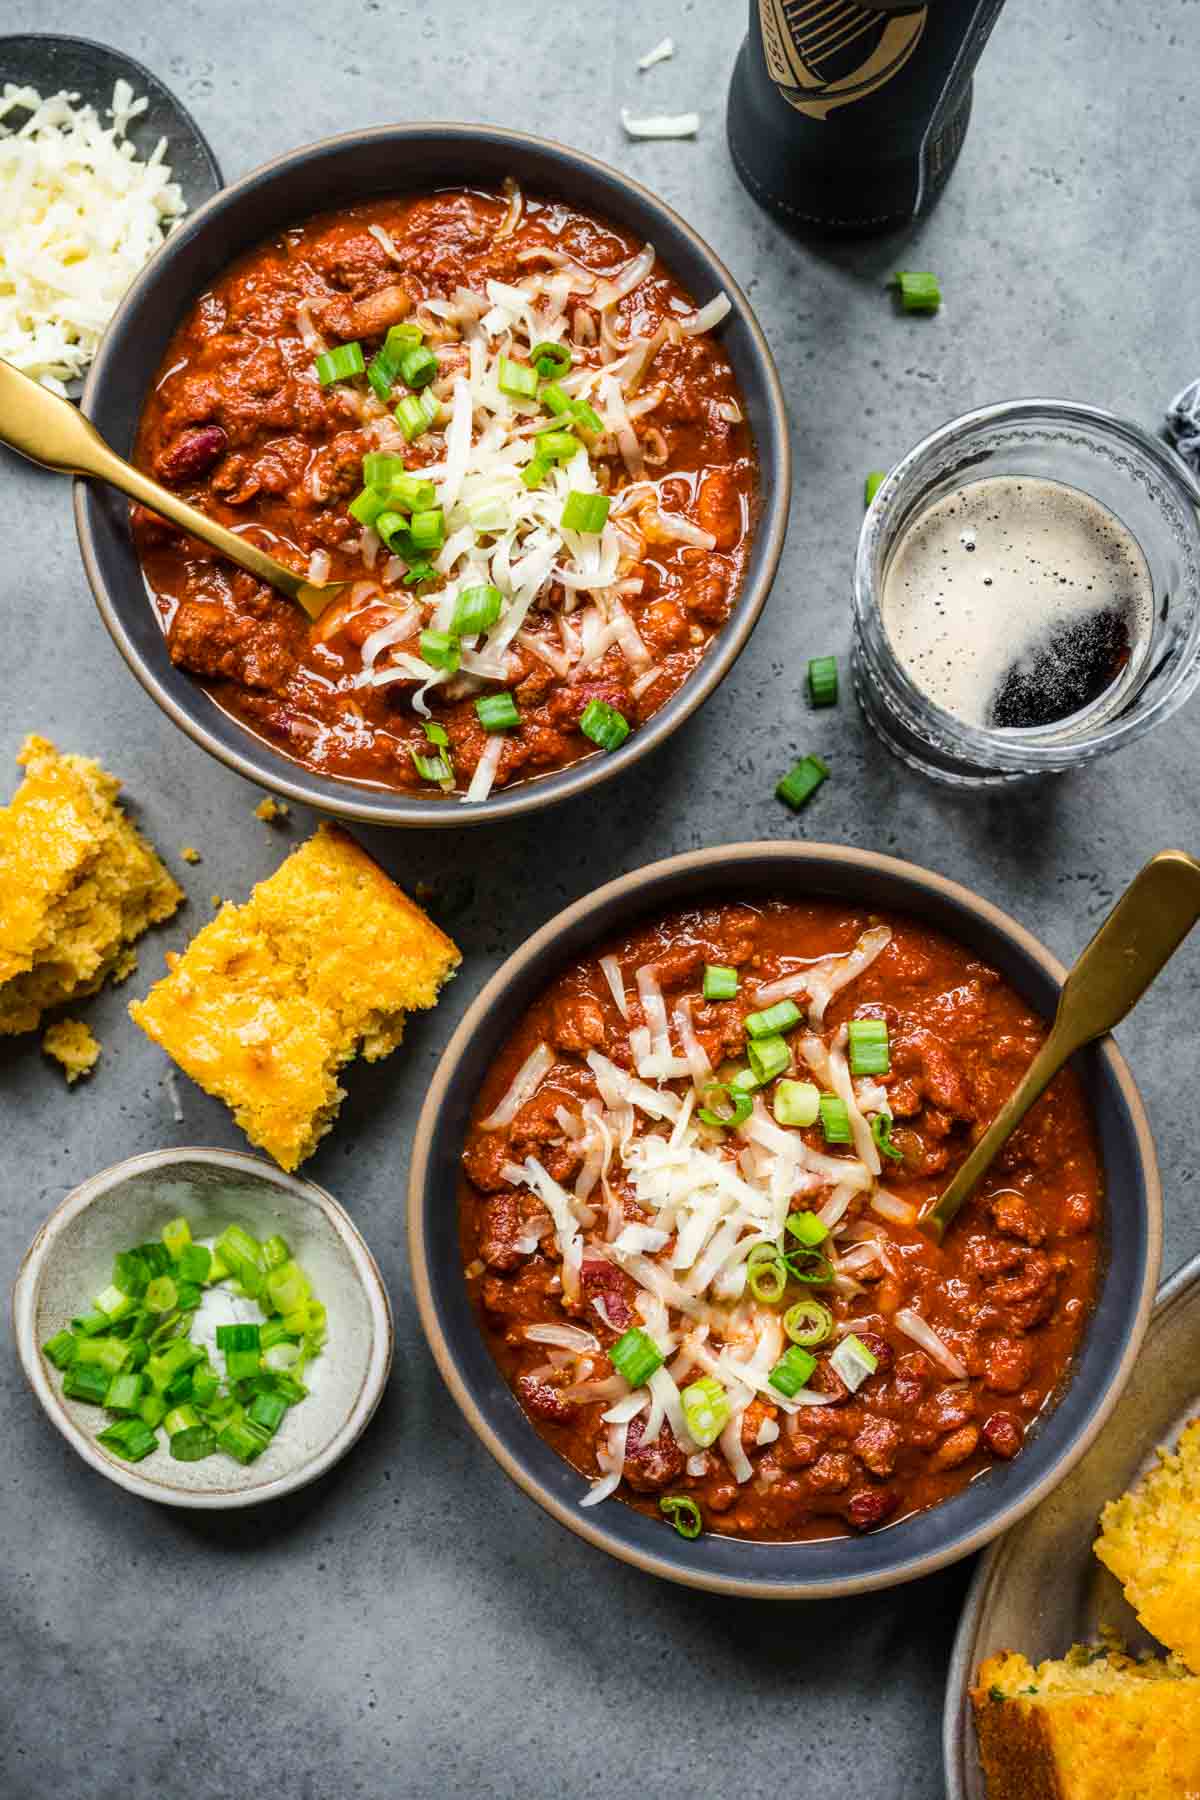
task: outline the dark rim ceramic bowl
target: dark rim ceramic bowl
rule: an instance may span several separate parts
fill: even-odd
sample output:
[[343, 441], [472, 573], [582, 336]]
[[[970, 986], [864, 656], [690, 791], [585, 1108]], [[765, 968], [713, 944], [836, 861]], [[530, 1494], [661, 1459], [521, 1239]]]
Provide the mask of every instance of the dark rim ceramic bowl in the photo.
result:
[[744, 293], [714, 253], [668, 206], [634, 180], [575, 150], [538, 138], [490, 127], [435, 123], [390, 126], [327, 139], [274, 160], [223, 191], [178, 228], [122, 302], [100, 347], [84, 391], [83, 409], [118, 453], [130, 455], [142, 403], [175, 326], [199, 293], [240, 254], [298, 220], [378, 195], [474, 183], [496, 186], [510, 173], [529, 191], [554, 195], [601, 214], [653, 243], [667, 265], [701, 304], [723, 289], [733, 306], [719, 333], [740, 385], [760, 464], [759, 516], [745, 579], [731, 612], [696, 671], [664, 707], [613, 754], [596, 753], [570, 768], [501, 789], [480, 805], [410, 796], [319, 774], [284, 756], [220, 710], [193, 678], [172, 665], [128, 532], [128, 503], [112, 489], [77, 481], [74, 511], [85, 567], [104, 622], [132, 670], [149, 694], [195, 742], [250, 780], [326, 812], [379, 825], [456, 827], [516, 816], [565, 800], [621, 772], [667, 738], [717, 686], [744, 647], [770, 590], [785, 536], [790, 488], [790, 454], [781, 389], [769, 350]]
[[1065, 970], [1031, 935], [999, 909], [939, 875], [881, 855], [831, 845], [758, 843], [718, 848], [671, 858], [612, 882], [551, 920], [502, 966], [467, 1013], [442, 1057], [419, 1121], [412, 1162], [409, 1208], [410, 1258], [422, 1322], [445, 1380], [471, 1427], [512, 1478], [560, 1522], [591, 1543], [651, 1573], [713, 1591], [789, 1599], [831, 1597], [895, 1585], [937, 1569], [976, 1550], [1014, 1523], [1061, 1481], [1100, 1430], [1130, 1375], [1149, 1316], [1161, 1254], [1161, 1190], [1148, 1123], [1132, 1078], [1111, 1038], [1074, 1059], [1094, 1111], [1104, 1161], [1106, 1189], [1101, 1286], [1078, 1358], [1060, 1396], [1014, 1462], [992, 1468], [952, 1500], [870, 1535], [808, 1544], [757, 1543], [706, 1533], [692, 1543], [615, 1499], [582, 1511], [586, 1481], [536, 1435], [492, 1360], [466, 1295], [457, 1232], [459, 1157], [472, 1104], [491, 1060], [530, 1004], [565, 964], [635, 921], [713, 898], [823, 895], [908, 913], [963, 943], [987, 960], [1045, 1018], [1052, 1017]]

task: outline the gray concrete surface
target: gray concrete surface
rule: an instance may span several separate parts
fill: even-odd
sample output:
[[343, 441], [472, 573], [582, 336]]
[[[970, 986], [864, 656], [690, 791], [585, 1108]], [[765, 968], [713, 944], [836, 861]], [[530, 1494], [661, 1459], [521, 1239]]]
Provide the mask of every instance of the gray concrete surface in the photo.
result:
[[[797, 480], [790, 538], [776, 591], [749, 651], [701, 716], [630, 778], [566, 813], [504, 831], [371, 837], [370, 847], [403, 882], [431, 881], [455, 901], [466, 966], [450, 995], [390, 1062], [353, 1074], [341, 1123], [310, 1169], [349, 1206], [384, 1266], [400, 1327], [395, 1373], [382, 1411], [359, 1449], [319, 1487], [268, 1511], [198, 1519], [130, 1501], [77, 1461], [38, 1411], [8, 1350], [3, 1358], [0, 1796], [13, 1800], [213, 1800], [266, 1789], [299, 1800], [395, 1796], [614, 1800], [766, 1789], [873, 1800], [935, 1800], [942, 1792], [939, 1728], [945, 1661], [969, 1566], [893, 1594], [802, 1609], [731, 1603], [671, 1588], [609, 1562], [556, 1527], [508, 1483], [457, 1418], [422, 1342], [408, 1287], [403, 1216], [407, 1145], [424, 1086], [457, 1018], [498, 960], [555, 909], [617, 872], [696, 844], [799, 833], [886, 849], [952, 874], [1008, 908], [1066, 958], [1147, 855], [1172, 842], [1195, 848], [1200, 717], [1195, 707], [1134, 753], [1025, 796], [955, 797], [913, 778], [870, 740], [852, 705], [812, 718], [799, 692], [806, 657], [848, 647], [848, 580], [866, 469], [889, 464], [926, 430], [974, 403], [1042, 391], [1098, 402], [1150, 423], [1200, 361], [1191, 74], [1200, 51], [1200, 9], [1188, 2], [1009, 5], [981, 67], [974, 123], [950, 193], [899, 260], [938, 271], [948, 304], [932, 325], [897, 318], [880, 285], [898, 255], [886, 245], [817, 254], [792, 244], [744, 198], [723, 145], [722, 96], [743, 25], [742, 0], [602, 0], [587, 9], [442, 0], [440, 4], [120, 5], [114, 0], [5, 0], [4, 28], [72, 31], [112, 41], [154, 67], [196, 111], [230, 177], [310, 136], [420, 114], [530, 126], [576, 143], [649, 181], [709, 237], [752, 292], [792, 403]], [[123, 1013], [210, 909], [210, 893], [241, 895], [311, 823], [274, 833], [251, 816], [256, 794], [179, 737], [127, 674], [94, 612], [77, 555], [66, 484], [0, 456], [0, 762], [35, 727], [119, 770], [142, 822], [166, 852], [194, 842], [205, 861], [182, 872], [192, 902], [176, 924], [146, 945], [137, 977], [87, 1009], [106, 1046], [96, 1078], [71, 1095], [29, 1039], [0, 1050], [0, 1271], [7, 1281], [37, 1225], [73, 1183], [127, 1154], [170, 1143], [240, 1144], [225, 1111], [184, 1082], [184, 1123], [174, 1122], [161, 1057]], [[1194, 1092], [1200, 945], [1181, 955], [1120, 1036], [1148, 1101], [1167, 1179], [1167, 1270], [1200, 1247]], [[619, 133], [620, 103], [703, 110], [698, 142], [631, 146]], [[800, 821], [771, 798], [777, 774], [807, 748], [826, 755], [834, 777]], [[670, 30], [677, 58], [640, 77], [634, 59]]]

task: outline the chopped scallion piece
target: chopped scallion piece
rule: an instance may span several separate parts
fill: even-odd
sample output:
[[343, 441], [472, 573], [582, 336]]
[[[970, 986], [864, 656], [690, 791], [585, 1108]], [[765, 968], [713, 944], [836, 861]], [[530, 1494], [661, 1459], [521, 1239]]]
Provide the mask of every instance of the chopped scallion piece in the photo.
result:
[[436, 355], [427, 347], [422, 345], [404, 351], [399, 360], [400, 375], [408, 387], [415, 389], [427, 387], [436, 377], [438, 368]]
[[361, 344], [356, 341], [340, 345], [317, 356], [314, 366], [317, 377], [322, 386], [349, 379], [365, 371], [365, 362]]
[[634, 1388], [644, 1385], [663, 1363], [664, 1358], [654, 1341], [642, 1328], [634, 1326], [628, 1329], [609, 1349], [609, 1358], [614, 1368]]
[[822, 1094], [819, 1103], [819, 1115], [825, 1142], [832, 1144], [849, 1144], [853, 1141], [847, 1105], [840, 1097]]
[[814, 707], [824, 707], [836, 704], [838, 697], [838, 666], [836, 657], [828, 656], [809, 660], [808, 667], [808, 681], [811, 700]]
[[888, 1028], [886, 1021], [881, 1018], [853, 1018], [848, 1025], [849, 1064], [852, 1075], [875, 1075], [890, 1072], [890, 1058]]
[[538, 374], [545, 380], [564, 374], [569, 370], [572, 364], [572, 354], [567, 345], [561, 342], [547, 340], [535, 344], [530, 351], [530, 360]]
[[775, 1305], [783, 1298], [787, 1283], [787, 1269], [775, 1245], [761, 1244], [755, 1249], [764, 1253], [760, 1257], [753, 1253], [747, 1263], [747, 1283], [754, 1298], [762, 1304]]
[[419, 640], [420, 656], [429, 666], [452, 673], [458, 670], [461, 658], [461, 646], [457, 634], [427, 629], [421, 632]]
[[701, 1534], [703, 1520], [699, 1505], [689, 1495], [661, 1496], [659, 1503], [660, 1510], [680, 1536], [688, 1540], [694, 1540]]
[[172, 1260], [178, 1261], [185, 1250], [192, 1242], [192, 1236], [188, 1220], [180, 1215], [164, 1226], [161, 1234], [164, 1246]]
[[865, 503], [867, 507], [871, 505], [879, 489], [887, 478], [887, 471], [870, 471], [865, 478], [864, 491]]
[[394, 417], [407, 441], [412, 442], [423, 434], [429, 427], [432, 421], [423, 402], [424, 397], [411, 393], [404, 396], [394, 409]]
[[606, 495], [570, 490], [564, 503], [561, 521], [562, 528], [588, 534], [597, 534], [603, 531], [609, 514], [610, 498]]
[[933, 314], [939, 309], [941, 302], [940, 287], [936, 276], [930, 272], [897, 271], [894, 279], [899, 292], [900, 299], [904, 312]]
[[234, 1417], [223, 1428], [217, 1436], [217, 1444], [241, 1464], [248, 1464], [253, 1461], [269, 1446], [270, 1438], [268, 1434], [247, 1419]]
[[765, 1037], [749, 1039], [747, 1043], [747, 1055], [752, 1071], [762, 1086], [784, 1073], [790, 1067], [791, 1054], [783, 1037], [779, 1035], [770, 1035]]
[[582, 733], [601, 748], [610, 752], [616, 750], [629, 735], [630, 727], [624, 716], [606, 702], [592, 699], [584, 709], [579, 722], [579, 728]]
[[148, 1284], [144, 1298], [146, 1307], [153, 1313], [166, 1313], [176, 1308], [178, 1296], [177, 1283], [169, 1276], [159, 1276]]
[[855, 1392], [878, 1369], [878, 1359], [855, 1334], [851, 1333], [842, 1339], [829, 1358], [830, 1364], [851, 1392]]
[[806, 1347], [816, 1346], [826, 1341], [833, 1331], [833, 1315], [828, 1307], [814, 1298], [806, 1298], [796, 1303], [784, 1314], [782, 1323], [786, 1334], [794, 1343]]
[[414, 766], [422, 779], [444, 786], [453, 783], [453, 768], [446, 755], [428, 756], [415, 749], [410, 747], [410, 753]]
[[560, 463], [570, 462], [583, 448], [582, 442], [569, 431], [552, 429], [539, 437], [537, 444], [537, 454], [540, 458]]
[[133, 1298], [114, 1285], [110, 1285], [100, 1294], [96, 1296], [95, 1305], [98, 1310], [105, 1314], [111, 1324], [122, 1320], [134, 1310], [136, 1304]]
[[576, 399], [571, 406], [571, 413], [578, 429], [590, 435], [598, 436], [604, 432], [604, 422], [590, 405], [582, 399]]
[[779, 1035], [794, 1028], [803, 1019], [799, 1007], [790, 999], [784, 999], [762, 1011], [747, 1015], [744, 1021], [744, 1028], [749, 1038], [756, 1039]]
[[98, 1367], [110, 1376], [119, 1372], [126, 1366], [130, 1353], [129, 1344], [116, 1337], [97, 1337], [81, 1338], [78, 1344], [72, 1369], [83, 1367]]
[[807, 1384], [816, 1368], [816, 1358], [806, 1349], [797, 1344], [792, 1344], [771, 1370], [768, 1376], [768, 1382], [787, 1398], [792, 1398]]
[[158, 1440], [155, 1432], [139, 1417], [125, 1418], [97, 1434], [97, 1442], [116, 1455], [127, 1461], [139, 1461], [156, 1448]]
[[806, 1248], [812, 1249], [823, 1243], [829, 1234], [828, 1229], [813, 1212], [797, 1212], [788, 1215], [785, 1222], [787, 1230]]
[[212, 1263], [211, 1251], [204, 1245], [192, 1244], [185, 1248], [179, 1259], [177, 1274], [181, 1281], [203, 1285], [208, 1281]]
[[732, 1409], [727, 1391], [717, 1377], [707, 1376], [694, 1381], [681, 1391], [681, 1400], [688, 1431], [699, 1447], [706, 1448], [714, 1442], [729, 1421]]
[[779, 1124], [794, 1128], [805, 1128], [815, 1123], [819, 1113], [820, 1092], [812, 1082], [785, 1079], [779, 1081], [772, 1098], [772, 1109], [776, 1120]]
[[261, 1327], [254, 1323], [237, 1323], [217, 1326], [215, 1336], [216, 1347], [222, 1352], [259, 1349], [261, 1340]]
[[500, 356], [498, 370], [498, 385], [501, 392], [513, 398], [524, 400], [536, 399], [538, 387], [538, 375], [535, 368], [505, 356]]
[[417, 551], [426, 552], [441, 548], [445, 540], [445, 522], [443, 512], [440, 507], [413, 513], [410, 524], [410, 533], [412, 544]]
[[[735, 1129], [750, 1117], [753, 1107], [749, 1094], [725, 1084], [714, 1083], [705, 1089], [701, 1097], [705, 1103], [697, 1109], [697, 1117], [707, 1125], [724, 1129]], [[726, 1101], [732, 1110], [726, 1114], [714, 1109]]]
[[488, 630], [498, 619], [503, 606], [503, 597], [499, 589], [490, 583], [462, 589], [456, 599], [450, 629], [460, 637], [476, 636]]
[[736, 968], [723, 965], [709, 965], [705, 964], [703, 976], [703, 998], [712, 1001], [732, 999], [737, 995], [739, 982]]
[[215, 1453], [217, 1446], [217, 1436], [209, 1423], [199, 1423], [176, 1432], [169, 1437], [170, 1452], [173, 1459], [186, 1462], [198, 1461]]
[[74, 1334], [68, 1330], [61, 1330], [43, 1344], [42, 1349], [45, 1356], [58, 1370], [66, 1370], [75, 1359], [78, 1341]]
[[258, 1394], [249, 1408], [248, 1415], [250, 1422], [260, 1427], [270, 1435], [274, 1435], [288, 1409], [288, 1401], [279, 1394], [263, 1392]]
[[384, 351], [398, 363], [404, 352], [422, 345], [424, 334], [420, 326], [411, 321], [404, 321], [389, 328], [383, 346]]
[[552, 464], [548, 459], [536, 455], [521, 472], [521, 480], [528, 489], [533, 490], [542, 486], [551, 470]]
[[475, 702], [475, 709], [480, 722], [488, 733], [501, 731], [520, 724], [520, 712], [511, 693], [504, 692], [478, 697]]
[[871, 1123], [872, 1137], [879, 1152], [893, 1161], [904, 1162], [903, 1152], [894, 1147], [891, 1140], [891, 1133], [893, 1121], [891, 1115], [886, 1113], [880, 1113], [875, 1115]]
[[540, 400], [547, 410], [557, 418], [572, 414], [574, 404], [570, 395], [556, 382], [550, 382], [541, 389]]
[[66, 1397], [102, 1407], [107, 1396], [111, 1378], [110, 1373], [104, 1368], [95, 1364], [81, 1365], [77, 1362], [66, 1370], [63, 1382], [63, 1392]]
[[828, 766], [817, 755], [809, 754], [796, 763], [784, 778], [777, 784], [776, 795], [794, 810], [798, 810], [804, 806], [829, 774]]
[[368, 527], [374, 528], [376, 520], [388, 509], [388, 497], [382, 489], [373, 487], [365, 487], [347, 506], [348, 513], [359, 523]]
[[111, 1411], [133, 1414], [137, 1412], [145, 1382], [141, 1372], [123, 1371], [112, 1377], [105, 1400], [105, 1407]]

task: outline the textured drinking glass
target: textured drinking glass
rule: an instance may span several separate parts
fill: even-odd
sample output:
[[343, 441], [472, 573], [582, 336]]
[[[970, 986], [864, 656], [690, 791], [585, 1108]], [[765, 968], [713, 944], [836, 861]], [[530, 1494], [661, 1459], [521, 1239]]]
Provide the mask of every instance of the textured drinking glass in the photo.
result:
[[[1132, 742], [1174, 713], [1200, 684], [1200, 490], [1181, 459], [1136, 425], [1098, 409], [1057, 400], [1031, 399], [993, 405], [955, 419], [919, 443], [887, 477], [866, 515], [860, 536], [854, 577], [852, 666], [856, 695], [870, 725], [889, 748], [913, 768], [947, 783], [975, 788], [1070, 769]], [[1091, 705], [1056, 723], [1028, 728], [988, 728], [966, 724], [933, 702], [912, 682], [891, 645], [881, 615], [881, 596], [890, 558], [907, 529], [927, 508], [966, 483], [1001, 476], [1040, 478], [1083, 490], [1111, 512], [1137, 540], [1149, 569], [1153, 591], [1152, 631], [1116, 681]]]

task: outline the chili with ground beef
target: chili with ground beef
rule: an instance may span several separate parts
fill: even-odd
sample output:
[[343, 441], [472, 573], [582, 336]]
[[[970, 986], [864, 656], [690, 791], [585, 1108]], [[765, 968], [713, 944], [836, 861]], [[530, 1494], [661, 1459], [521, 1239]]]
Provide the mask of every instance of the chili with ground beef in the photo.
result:
[[[754, 524], [756, 461], [729, 362], [689, 296], [648, 249], [611, 224], [550, 199], [448, 190], [424, 197], [378, 200], [310, 220], [240, 259], [194, 303], [173, 337], [143, 412], [134, 455], [138, 465], [310, 578], [355, 584], [314, 627], [289, 601], [140, 507], [133, 510], [135, 543], [176, 664], [198, 676], [218, 704], [285, 753], [319, 772], [396, 789], [437, 790], [416, 763], [439, 726], [448, 734], [446, 791], [465, 789], [491, 744], [485, 788], [567, 766], [598, 750], [579, 725], [588, 703], [601, 700], [636, 730], [682, 685], [727, 617], [745, 569]], [[475, 442], [496, 418], [480, 404], [481, 383], [496, 398], [481, 351], [530, 366], [533, 334], [558, 337], [572, 359], [565, 385], [592, 405], [592, 430], [519, 401], [498, 403], [520, 430], [563, 423], [584, 433], [589, 454], [579, 466], [612, 501], [613, 551], [594, 591], [561, 581], [563, 557], [547, 568], [521, 630], [476, 673], [464, 666], [422, 693], [418, 629], [433, 624], [444, 575], [406, 587], [411, 569], [346, 509], [363, 484], [363, 456], [393, 451], [415, 472], [444, 466], [457, 379], [473, 385]], [[314, 361], [322, 349], [359, 342], [368, 366], [393, 326], [414, 321], [438, 365], [430, 393], [441, 402], [440, 421], [409, 442], [391, 413], [405, 382], [381, 399], [364, 374], [320, 385]], [[508, 592], [509, 552], [494, 556], [499, 537], [481, 527], [470, 552], [476, 576]], [[520, 722], [493, 741], [473, 702], [500, 687], [513, 695]], [[407, 617], [411, 627], [381, 649], [378, 634]]]
[[[465, 1149], [460, 1231], [467, 1280], [489, 1346], [533, 1427], [585, 1477], [611, 1473], [614, 1432], [625, 1431], [620, 1499], [658, 1517], [660, 1497], [690, 1495], [709, 1530], [755, 1540], [815, 1539], [895, 1522], [947, 1499], [994, 1463], [1012, 1458], [1068, 1373], [1095, 1294], [1102, 1185], [1096, 1139], [1075, 1074], [1061, 1073], [1014, 1137], [940, 1247], [914, 1224], [1017, 1083], [1045, 1036], [1045, 1026], [993, 970], [965, 948], [909, 919], [820, 902], [722, 905], [676, 915], [628, 934], [562, 974], [525, 1017], [486, 1080]], [[844, 1175], [863, 1165], [860, 1144], [831, 1146], [818, 1125], [786, 1132], [772, 1121], [773, 1083], [755, 1093], [750, 1120], [728, 1132], [677, 1120], [692, 1085], [687, 1076], [645, 1077], [642, 1093], [622, 1099], [636, 1070], [697, 1053], [722, 1077], [746, 1061], [745, 1020], [786, 977], [806, 1017], [786, 1031], [787, 1078], [837, 1088], [849, 1019], [886, 1022], [890, 1068], [851, 1084], [863, 1122], [890, 1112], [890, 1144], [901, 1157], [849, 1193]], [[776, 1307], [746, 1296], [689, 1281], [701, 1239], [677, 1256], [689, 1214], [670, 1205], [682, 1191], [648, 1173], [683, 1129], [683, 1141], [765, 1189], [783, 1171], [770, 1237], [786, 1211], [818, 1212], [835, 1223], [811, 1264], [794, 1265], [827, 1280], [789, 1287]], [[607, 1354], [630, 1326], [648, 1330], [680, 1390], [715, 1367], [735, 1404], [734, 1427], [704, 1451], [680, 1443], [670, 1420], [647, 1404], [621, 1427], [603, 1422], [604, 1412], [637, 1406]], [[836, 1321], [806, 1385], [814, 1403], [791, 1406], [760, 1377], [787, 1341], [778, 1320], [799, 1299], [819, 1298]], [[876, 1367], [853, 1392], [830, 1362], [838, 1341], [852, 1332]], [[739, 991], [728, 1001], [703, 998], [704, 965], [736, 969]], [[507, 1124], [490, 1116], [537, 1047], [523, 1100]], [[766, 1340], [752, 1390], [731, 1378], [730, 1367]], [[674, 1096], [675, 1120], [643, 1111], [647, 1093]], [[932, 1355], [901, 1325], [915, 1316], [940, 1348]], [[537, 1341], [529, 1330], [549, 1326], [582, 1328], [594, 1349], [552, 1330]], [[606, 1136], [613, 1151], [602, 1185], [596, 1173]], [[565, 1239], [546, 1197], [568, 1210]]]

